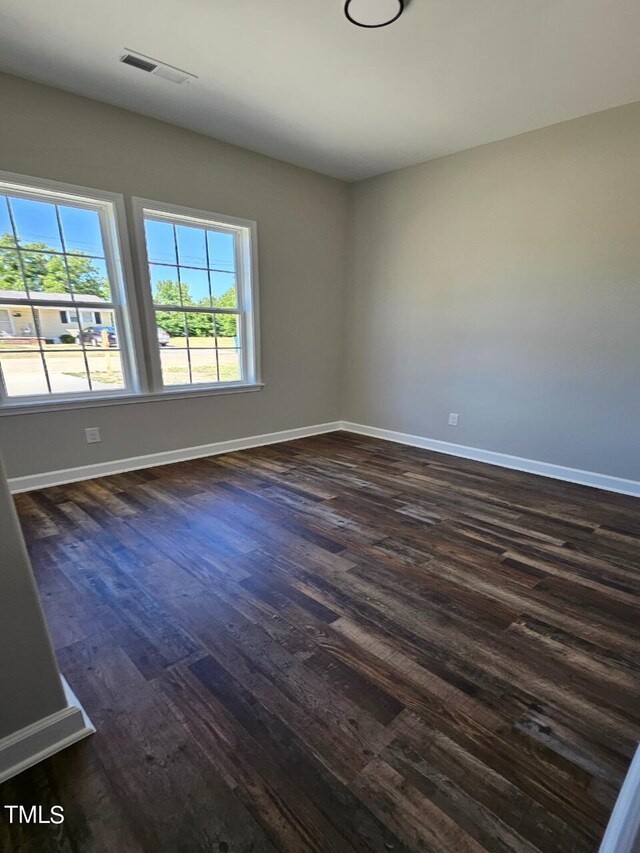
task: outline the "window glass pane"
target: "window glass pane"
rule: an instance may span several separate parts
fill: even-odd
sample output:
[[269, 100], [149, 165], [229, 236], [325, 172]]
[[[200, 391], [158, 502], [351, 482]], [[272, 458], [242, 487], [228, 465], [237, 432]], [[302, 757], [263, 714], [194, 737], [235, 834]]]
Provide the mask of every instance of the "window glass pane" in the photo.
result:
[[[240, 328], [238, 315], [214, 314], [202, 312], [156, 312], [156, 322], [158, 330], [162, 330], [170, 336], [163, 344], [159, 338], [163, 380], [165, 385], [176, 385], [194, 383], [239, 382], [242, 378]], [[189, 372], [189, 362], [191, 366], [191, 376]]]
[[0, 248], [0, 291], [11, 291], [16, 292], [25, 290], [23, 277], [19, 261], [18, 251]]
[[39, 325], [45, 350], [64, 350], [77, 349], [80, 344], [79, 334], [78, 313], [67, 304], [41, 308], [37, 309]]
[[38, 251], [26, 251], [4, 250], [0, 247], [0, 290], [24, 290], [24, 280], [32, 294], [43, 293], [69, 293], [71, 288], [79, 297], [94, 296], [107, 301], [111, 300], [106, 264], [104, 260], [74, 255], [65, 256]]
[[189, 348], [215, 347], [214, 332], [214, 319], [212, 314], [206, 313], [194, 312], [186, 314], [186, 321], [188, 334]]
[[235, 274], [215, 271], [211, 271], [211, 286], [214, 302], [214, 306], [225, 308], [233, 308], [237, 307], [237, 297], [236, 278]]
[[219, 381], [217, 362], [217, 351], [214, 349], [196, 348], [190, 350], [192, 377], [192, 383], [214, 383]]
[[[111, 301], [111, 295], [106, 264], [105, 260], [85, 257], [78, 255], [70, 255], [66, 258], [68, 269], [69, 280], [73, 292], [78, 299], [82, 299], [87, 296], [94, 296], [105, 301]], [[61, 257], [55, 259], [62, 261]]]
[[0, 196], [0, 246], [16, 246], [9, 214], [7, 198], [4, 196]]
[[167, 347], [160, 350], [160, 354], [163, 382], [165, 386], [187, 384], [191, 383], [187, 350]]
[[62, 256], [40, 251], [20, 251], [20, 258], [27, 286], [30, 292], [34, 294], [42, 292], [57, 293], [69, 293], [69, 288], [65, 265]]
[[65, 206], [59, 206], [59, 211], [66, 252], [105, 257], [100, 224], [98, 211]]
[[83, 352], [75, 348], [70, 348], [66, 351], [46, 351], [45, 357], [52, 393], [82, 393], [90, 390]]
[[241, 350], [234, 348], [222, 348], [218, 350], [218, 356], [220, 375], [220, 381], [225, 382], [231, 382], [242, 380], [241, 362]]
[[169, 334], [170, 339], [165, 345], [176, 347], [186, 347], [187, 343], [185, 323], [185, 314], [182, 312], [166, 311], [168, 312], [157, 311], [156, 314], [156, 328], [164, 331]]
[[235, 243], [234, 236], [228, 233], [213, 231], [208, 231], [207, 235], [209, 254], [209, 268], [224, 271], [235, 271], [235, 254], [234, 247]]
[[236, 347], [242, 343], [238, 340], [239, 326], [237, 315], [221, 314], [215, 314], [215, 327], [218, 340], [217, 346], [229, 346]]
[[125, 387], [122, 370], [121, 355], [119, 351], [111, 348], [106, 350], [88, 351], [87, 356], [92, 384], [94, 391], [101, 390], [107, 391], [121, 389]]
[[149, 219], [145, 219], [145, 232], [148, 260], [153, 263], [177, 264], [177, 259], [175, 249], [174, 234], [172, 224]]
[[9, 338], [13, 337], [13, 329], [10, 309], [4, 307], [0, 307], [0, 345], [3, 341], [3, 338]]
[[33, 312], [30, 308], [20, 305], [11, 306], [3, 303], [0, 307], [0, 351], [11, 349], [38, 349], [37, 331]]
[[7, 353], [0, 345], [0, 368], [2, 372], [7, 393], [11, 397], [44, 394], [49, 393], [40, 352], [32, 349], [26, 349], [22, 352]]
[[157, 335], [158, 344], [162, 347], [171, 346], [171, 337], [170, 333], [165, 330], [162, 326], [158, 325], [156, 329]]
[[178, 248], [178, 263], [182, 266], [191, 266], [203, 268], [207, 268], [207, 263], [205, 239], [205, 233], [204, 229], [190, 226], [176, 225], [176, 233]]
[[95, 312], [87, 312], [81, 309], [80, 314], [80, 323], [82, 330], [82, 340], [86, 348], [106, 350], [119, 347], [119, 337], [112, 312], [106, 311], [100, 312], [100, 323], [95, 323]]
[[180, 287], [178, 279], [178, 272], [176, 268], [162, 265], [150, 264], [149, 268], [152, 290], [153, 300], [156, 304], [173, 305], [178, 305], [182, 304]]
[[211, 307], [209, 292], [209, 275], [206, 269], [193, 269], [180, 267], [180, 275], [183, 304], [196, 306], [201, 305]]
[[62, 244], [56, 214], [55, 205], [51, 203], [12, 197], [10, 203], [13, 212], [19, 244], [24, 248], [37, 248], [62, 251]]

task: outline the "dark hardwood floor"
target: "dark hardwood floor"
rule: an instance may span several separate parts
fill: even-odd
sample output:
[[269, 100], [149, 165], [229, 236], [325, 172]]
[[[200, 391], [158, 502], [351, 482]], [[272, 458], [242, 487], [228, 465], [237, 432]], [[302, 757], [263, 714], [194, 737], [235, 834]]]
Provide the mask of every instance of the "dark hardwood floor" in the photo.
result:
[[343, 433], [93, 480], [16, 496], [62, 671], [96, 724], [98, 734], [22, 774], [0, 788], [2, 802], [65, 807], [63, 826], [10, 827], [0, 819], [0, 846], [10, 851], [293, 851], [400, 851], [589, 853], [596, 850], [640, 733], [640, 500]]

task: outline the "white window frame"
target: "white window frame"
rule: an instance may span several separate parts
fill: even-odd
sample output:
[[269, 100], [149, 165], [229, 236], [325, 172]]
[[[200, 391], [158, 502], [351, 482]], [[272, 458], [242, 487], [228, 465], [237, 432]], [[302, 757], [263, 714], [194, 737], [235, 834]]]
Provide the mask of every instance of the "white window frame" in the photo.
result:
[[[104, 307], [78, 299], [67, 307], [68, 312], [107, 310], [115, 313], [118, 326], [124, 379], [127, 387], [123, 389], [8, 397], [0, 377], [0, 417], [23, 414], [215, 395], [260, 391], [264, 386], [261, 376], [259, 326], [257, 225], [255, 221], [139, 198], [132, 199], [133, 219], [129, 217], [134, 239], [135, 252], [130, 241], [124, 197], [120, 194], [0, 170], [0, 187], [2, 191], [36, 200], [49, 200], [103, 210], [100, 220], [108, 274], [112, 292], [118, 296], [118, 305], [107, 302]], [[163, 387], [144, 231], [143, 212], [145, 208], [172, 217], [233, 231], [241, 235], [235, 244], [241, 248], [236, 258], [239, 307], [244, 312], [242, 353], [244, 361], [242, 382], [202, 383]], [[24, 300], [25, 307], [37, 307], [38, 299]], [[23, 301], [11, 299], [12, 305]]]
[[[135, 197], [132, 200], [134, 233], [139, 276], [142, 283], [141, 309], [149, 366], [150, 391], [161, 396], [172, 396], [199, 393], [219, 393], [257, 389], [262, 386], [260, 362], [257, 225], [256, 221]], [[161, 363], [157, 335], [155, 313], [158, 308], [154, 306], [145, 237], [144, 218], [146, 214], [171, 223], [213, 228], [235, 234], [236, 263], [237, 311], [242, 327], [242, 380], [238, 382], [195, 383], [165, 386], [162, 379]], [[224, 313], [224, 309], [199, 309], [207, 314]]]
[[[0, 193], [37, 201], [45, 201], [98, 211], [107, 271], [111, 292], [111, 301], [100, 305], [98, 310], [114, 312], [117, 321], [123, 376], [125, 388], [109, 390], [15, 396], [8, 396], [0, 371], [0, 415], [18, 411], [35, 411], [71, 407], [82, 403], [91, 405], [139, 394], [142, 389], [140, 379], [141, 349], [136, 301], [131, 286], [132, 279], [128, 238], [125, 222], [124, 200], [121, 195], [74, 185], [0, 171]], [[59, 307], [49, 300], [38, 300], [37, 296], [28, 299], [26, 295], [23, 299], [12, 298], [11, 305], [19, 304], [30, 309], [41, 307]], [[66, 310], [71, 311], [96, 310], [96, 304], [76, 297]], [[4, 302], [0, 290], [0, 306], [9, 305], [9, 301]]]

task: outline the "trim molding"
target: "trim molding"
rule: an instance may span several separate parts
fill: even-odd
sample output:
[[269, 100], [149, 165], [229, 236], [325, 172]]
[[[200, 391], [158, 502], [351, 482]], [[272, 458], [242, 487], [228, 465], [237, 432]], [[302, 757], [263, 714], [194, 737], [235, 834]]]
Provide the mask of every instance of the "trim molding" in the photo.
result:
[[346, 421], [336, 421], [326, 423], [173, 450], [19, 477], [10, 478], [8, 482], [12, 494], [151, 467], [210, 456], [313, 436], [340, 430], [416, 447], [560, 480], [623, 494], [640, 497], [640, 482], [593, 472], [585, 471], [482, 449]]
[[332, 432], [342, 428], [342, 423], [338, 421], [298, 428], [218, 442], [209, 444], [150, 454], [71, 468], [12, 478], [8, 480], [10, 491], [14, 494], [103, 476], [215, 455]]
[[487, 463], [507, 468], [623, 494], [640, 497], [640, 482], [593, 472], [585, 471], [482, 449], [460, 445], [448, 442], [345, 421], [340, 428], [350, 432], [430, 450], [441, 453]]
[[72, 744], [94, 733], [95, 729], [75, 695], [62, 676], [67, 703], [66, 707], [0, 740], [0, 784]]
[[636, 752], [622, 786], [600, 847], [598, 853], [633, 853], [640, 848], [640, 746]]
[[198, 397], [225, 396], [240, 393], [261, 391], [265, 387], [265, 383], [245, 384], [238, 385], [226, 385], [222, 387], [214, 387], [208, 386], [177, 390], [172, 390], [155, 393], [120, 393], [110, 392], [112, 396], [101, 395], [95, 398], [77, 398], [63, 400], [59, 399], [28, 404], [4, 402], [0, 407], [0, 418], [30, 414], [55, 412], [89, 408], [93, 409], [118, 405], [152, 403], [167, 401], [174, 401]]

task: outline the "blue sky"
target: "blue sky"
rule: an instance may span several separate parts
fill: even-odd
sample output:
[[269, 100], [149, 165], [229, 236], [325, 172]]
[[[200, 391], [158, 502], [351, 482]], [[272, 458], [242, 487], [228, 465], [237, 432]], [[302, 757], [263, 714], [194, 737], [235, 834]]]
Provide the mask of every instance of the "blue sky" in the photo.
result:
[[[44, 243], [49, 247], [60, 252], [63, 248], [56, 216], [55, 205], [21, 198], [9, 197], [20, 243]], [[71, 252], [82, 252], [99, 257], [104, 257], [98, 212], [74, 207], [58, 206], [66, 251]], [[0, 202], [0, 234], [12, 233], [6, 197], [1, 197]]]
[[149, 261], [154, 263], [177, 264], [202, 268], [207, 268], [207, 247], [209, 259], [209, 268], [222, 271], [233, 272], [235, 268], [234, 253], [234, 240], [231, 234], [207, 230], [190, 226], [176, 226], [174, 239], [173, 226], [169, 223], [146, 218], [145, 229]]
[[235, 272], [234, 237], [230, 234], [189, 226], [179, 225], [174, 229], [172, 224], [147, 218], [145, 224], [147, 251], [150, 263], [150, 275], [154, 292], [157, 281], [168, 280], [177, 281], [178, 265], [180, 270], [180, 281], [187, 285], [192, 299], [197, 302], [209, 296], [209, 277], [213, 296], [219, 297], [235, 284]]
[[[232, 234], [184, 225], [173, 226], [169, 223], [146, 218], [145, 228], [152, 286], [155, 292], [155, 284], [163, 279], [177, 280], [179, 267], [181, 281], [187, 285], [192, 299], [197, 302], [209, 296], [209, 279], [213, 296], [218, 298], [236, 283], [235, 270], [234, 238]], [[98, 212], [70, 206], [58, 205], [62, 238], [60, 233], [54, 204], [15, 197], [0, 196], [0, 234], [12, 234], [9, 204], [15, 221], [19, 244], [42, 243], [56, 251], [63, 251], [63, 244], [67, 252], [81, 252], [103, 259], [104, 255]], [[95, 264], [106, 273], [104, 261]]]

